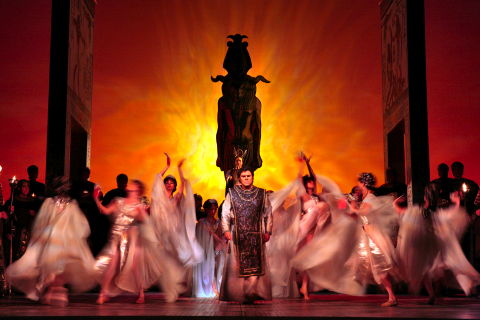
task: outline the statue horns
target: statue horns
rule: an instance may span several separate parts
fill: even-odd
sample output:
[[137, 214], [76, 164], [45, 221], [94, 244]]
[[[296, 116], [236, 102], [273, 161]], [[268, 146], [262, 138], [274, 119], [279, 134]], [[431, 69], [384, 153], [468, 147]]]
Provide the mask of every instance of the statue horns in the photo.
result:
[[225, 80], [225, 76], [221, 75], [217, 75], [215, 78], [211, 76], [211, 80], [214, 82], [219, 82], [219, 81], [223, 83]]
[[227, 38], [229, 38], [233, 40], [238, 39], [241, 41], [242, 39], [247, 38], [249, 37], [245, 35], [236, 34], [234, 35], [228, 35]]
[[258, 76], [254, 78], [254, 82], [255, 84], [261, 81], [265, 83], [270, 83], [270, 81], [266, 79], [266, 78], [261, 75], [258, 75]]

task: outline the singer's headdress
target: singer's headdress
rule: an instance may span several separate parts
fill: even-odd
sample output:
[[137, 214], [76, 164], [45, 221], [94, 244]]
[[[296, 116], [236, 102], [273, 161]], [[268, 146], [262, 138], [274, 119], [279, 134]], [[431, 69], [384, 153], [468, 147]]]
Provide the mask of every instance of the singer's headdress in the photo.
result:
[[243, 150], [240, 148], [234, 147], [234, 153], [233, 151], [234, 159], [236, 159], [240, 157], [240, 158], [245, 159], [245, 158], [247, 154], [248, 150]]

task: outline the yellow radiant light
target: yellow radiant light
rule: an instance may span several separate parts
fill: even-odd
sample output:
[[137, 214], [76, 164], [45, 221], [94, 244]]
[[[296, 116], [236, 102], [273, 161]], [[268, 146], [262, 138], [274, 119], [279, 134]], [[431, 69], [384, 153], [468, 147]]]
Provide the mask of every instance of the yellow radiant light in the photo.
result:
[[[221, 96], [221, 83], [211, 83], [210, 75], [226, 74], [222, 67], [226, 49], [226, 35], [238, 33], [246, 34], [253, 65], [250, 76], [262, 75], [272, 82], [257, 84], [257, 96], [262, 102], [262, 130], [261, 153], [264, 166], [255, 172], [255, 185], [277, 191], [297, 176], [297, 164], [294, 159], [298, 151], [302, 150], [308, 155], [313, 154], [312, 164], [316, 173], [332, 177], [346, 192], [354, 185], [357, 174], [362, 171], [372, 171], [382, 180], [382, 148], [380, 98], [366, 92], [354, 97], [346, 88], [352, 88], [352, 84], [346, 85], [356, 70], [355, 56], [344, 47], [362, 39], [335, 39], [339, 47], [325, 48], [324, 43], [332, 34], [323, 22], [334, 17], [336, 2], [318, 3], [321, 8], [313, 10], [308, 4], [291, 6], [289, 1], [270, 1], [255, 9], [258, 1], [227, 2], [218, 8], [191, 1], [188, 9], [177, 7], [174, 2], [161, 2], [166, 8], [159, 10], [158, 24], [148, 31], [156, 36], [161, 46], [154, 54], [158, 59], [146, 69], [145, 80], [141, 85], [136, 78], [108, 79], [102, 82], [95, 82], [95, 96], [92, 144], [92, 179], [108, 189], [114, 187], [115, 176], [122, 171], [130, 177], [142, 179], [150, 186], [154, 177], [165, 165], [164, 151], [172, 156], [172, 170], [168, 172], [178, 177], [175, 167], [178, 160], [187, 158], [184, 167], [185, 175], [192, 183], [194, 191], [206, 198], [216, 198], [220, 203], [223, 199], [225, 184], [223, 174], [216, 166], [217, 101]], [[261, 10], [262, 15], [244, 15], [240, 5], [252, 11]], [[278, 21], [282, 14], [288, 23]], [[194, 12], [195, 20], [189, 17]]]

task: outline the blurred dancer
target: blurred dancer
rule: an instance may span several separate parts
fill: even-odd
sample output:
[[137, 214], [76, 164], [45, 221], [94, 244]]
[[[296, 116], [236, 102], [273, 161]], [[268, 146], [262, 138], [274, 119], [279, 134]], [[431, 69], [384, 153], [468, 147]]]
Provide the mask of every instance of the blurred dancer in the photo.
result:
[[141, 201], [145, 188], [143, 183], [138, 180], [133, 180], [126, 185], [127, 198], [117, 198], [107, 207], [103, 206], [98, 198], [99, 190], [96, 191], [95, 200], [101, 212], [107, 215], [113, 215], [113, 223], [108, 244], [97, 258], [96, 268], [102, 272], [101, 291], [96, 303], [102, 304], [112, 297], [124, 291], [139, 294], [136, 303], [145, 303], [144, 290], [158, 281], [167, 295], [167, 301], [175, 301], [178, 295], [178, 277], [175, 276], [177, 267], [174, 260], [166, 253], [156, 235], [145, 209], [145, 204]]
[[[328, 221], [329, 217], [330, 218], [328, 205], [323, 201], [321, 199], [317, 192], [317, 181], [316, 176], [310, 164], [311, 157], [309, 158], [302, 152], [300, 155], [300, 161], [305, 163], [309, 171], [309, 175], [305, 175], [302, 179], [304, 188], [305, 191], [299, 194], [302, 206], [302, 214], [300, 220], [297, 250], [299, 250], [304, 246], [311, 241], [315, 233], [319, 232]], [[304, 296], [304, 299], [309, 300], [309, 290], [308, 286], [309, 280], [307, 274], [303, 272], [302, 277], [302, 284], [299, 292]]]
[[218, 202], [214, 199], [208, 199], [203, 206], [208, 217], [202, 219], [197, 223], [196, 232], [196, 238], [203, 250], [204, 256], [204, 260], [200, 263], [194, 266], [193, 271], [193, 286], [192, 295], [195, 297], [213, 297], [217, 294], [215, 293], [216, 285], [216, 278], [215, 273], [216, 265], [216, 247], [225, 241], [218, 235], [218, 230], [220, 227], [220, 221], [214, 217], [218, 209]]
[[184, 286], [183, 295], [190, 296], [192, 293], [192, 281], [193, 272], [192, 267], [204, 259], [203, 251], [196, 238], [195, 232], [196, 226], [196, 216], [194, 196], [189, 181], [184, 177], [182, 167], [184, 163], [184, 159], [180, 160], [177, 165], [180, 182], [177, 190], [177, 179], [172, 175], [167, 175], [164, 179], [163, 176], [170, 167], [171, 159], [166, 153], [166, 166], [160, 173], [156, 175], [152, 191], [152, 202], [150, 210], [151, 215], [158, 238], [162, 239], [162, 242], [168, 252], [175, 253], [178, 263], [183, 267], [179, 269], [184, 273], [182, 277]]
[[438, 202], [441, 190], [437, 184], [433, 183], [426, 186], [423, 206], [413, 206], [406, 209], [396, 205], [397, 211], [403, 214], [397, 249], [400, 265], [400, 269], [412, 292], [418, 293], [423, 283], [429, 295], [428, 304], [434, 304], [436, 298], [433, 283], [446, 276], [447, 270], [453, 274], [456, 281], [468, 296], [480, 282], [480, 276], [470, 264], [463, 253], [459, 242], [469, 222], [468, 216], [465, 210], [460, 207], [460, 199], [457, 192], [452, 193], [451, 200], [453, 205], [447, 208], [439, 209]]
[[56, 178], [53, 182], [53, 197], [45, 200], [34, 222], [31, 240], [24, 255], [17, 261], [7, 268], [7, 279], [12, 286], [25, 293], [28, 298], [34, 300], [42, 299], [43, 303], [64, 306], [68, 303], [67, 290], [63, 285], [67, 284], [73, 291], [81, 292], [91, 289], [96, 283], [94, 273], [94, 259], [88, 247], [86, 240], [90, 232], [88, 223], [78, 206], [76, 201], [69, 198], [68, 193], [69, 186], [66, 178]]
[[372, 282], [383, 285], [388, 294], [388, 300], [381, 305], [387, 307], [398, 305], [397, 300], [392, 288], [391, 277], [396, 272], [396, 257], [390, 234], [398, 222], [398, 216], [393, 210], [391, 197], [377, 197], [373, 195], [376, 180], [372, 173], [361, 173], [358, 180], [358, 185], [362, 192], [363, 203], [358, 207], [347, 206], [347, 201], [337, 188], [331, 188], [330, 192], [322, 196], [329, 202], [332, 218], [332, 223], [324, 229], [324, 231], [301, 249], [292, 262], [292, 264], [297, 270], [306, 272], [312, 282], [321, 287], [334, 291], [354, 295], [360, 295], [364, 293], [367, 285]]

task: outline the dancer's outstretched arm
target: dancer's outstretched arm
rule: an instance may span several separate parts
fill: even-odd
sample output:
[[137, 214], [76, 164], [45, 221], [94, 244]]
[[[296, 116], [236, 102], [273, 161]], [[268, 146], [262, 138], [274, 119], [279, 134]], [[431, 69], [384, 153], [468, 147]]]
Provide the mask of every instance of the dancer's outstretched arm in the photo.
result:
[[310, 164], [310, 159], [311, 161], [312, 156], [308, 157], [302, 152], [301, 154], [304, 161], [307, 166], [311, 180], [312, 179], [314, 183], [314, 194], [317, 194], [317, 181], [316, 176]]
[[183, 172], [182, 167], [185, 161], [185, 159], [183, 159], [178, 162], [178, 170], [180, 181], [179, 188], [178, 186], [177, 192], [174, 196], [177, 202], [180, 201], [181, 197], [183, 196], [183, 192], [185, 187], [185, 178]]
[[[303, 167], [305, 160], [304, 161], [305, 156], [303, 152], [300, 152], [297, 158], [295, 159], [297, 160], [299, 165], [298, 169], [297, 178], [301, 182], [302, 182], [303, 172], [304, 167]], [[304, 201], [308, 200], [307, 193], [305, 187], [302, 187], [298, 189], [297, 196], [298, 196]]]
[[302, 151], [296, 158], [296, 159], [298, 163], [298, 169], [297, 178], [301, 179], [303, 175], [303, 169], [304, 155]]
[[106, 215], [108, 215], [114, 212], [116, 208], [116, 206], [115, 202], [111, 202], [107, 207], [103, 206], [100, 200], [99, 199], [101, 191], [102, 190], [98, 187], [95, 187], [93, 197], [98, 208], [99, 208], [100, 212]]
[[166, 166], [160, 173], [161, 176], [163, 177], [166, 172], [169, 168], [171, 163], [171, 160], [168, 154], [167, 153], [163, 153], [166, 155]]

